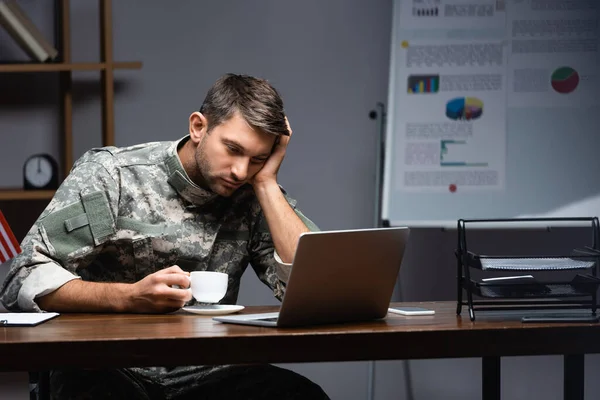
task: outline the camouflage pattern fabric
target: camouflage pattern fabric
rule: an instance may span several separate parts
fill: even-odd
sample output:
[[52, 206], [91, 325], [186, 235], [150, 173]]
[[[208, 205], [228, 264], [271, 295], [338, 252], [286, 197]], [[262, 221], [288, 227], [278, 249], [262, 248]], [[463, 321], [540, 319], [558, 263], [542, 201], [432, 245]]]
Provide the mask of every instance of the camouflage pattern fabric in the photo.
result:
[[161, 399], [196, 400], [299, 400], [303, 399], [318, 400], [330, 399], [321, 388], [306, 378], [294, 372], [271, 365], [226, 365], [222, 366], [180, 367], [176, 368], [132, 368], [116, 370], [65, 370], [53, 371], [50, 377], [51, 399], [69, 400], [82, 399], [116, 399], [139, 400]]
[[[176, 151], [189, 137], [177, 141], [149, 143], [123, 148], [107, 147], [90, 150], [77, 161], [49, 204], [28, 233], [22, 244], [23, 252], [13, 259], [0, 293], [0, 300], [9, 311], [41, 311], [34, 299], [57, 289], [72, 279], [82, 279], [88, 281], [133, 283], [154, 272], [176, 264], [186, 271], [207, 270], [224, 272], [229, 275], [228, 291], [221, 303], [236, 304], [241, 277], [249, 263], [260, 280], [271, 288], [277, 298], [281, 299], [285, 289], [285, 279], [289, 274], [289, 265], [276, 262], [273, 243], [259, 203], [250, 185], [245, 185], [227, 199], [201, 188], [189, 180]], [[70, 374], [84, 374], [96, 384], [86, 383], [87, 389], [77, 395], [61, 395], [60, 390], [72, 391], [74, 383], [60, 378], [67, 376], [65, 371], [55, 371], [51, 380], [56, 398], [175, 398], [178, 392], [187, 393], [185, 387], [203, 388], [207, 393], [232, 391], [231, 380], [243, 373], [249, 384], [260, 376], [260, 372], [273, 374], [291, 387], [305, 387], [310, 391], [318, 387], [306, 379], [289, 371], [282, 373], [270, 366], [220, 366], [216, 367], [152, 368], [137, 368], [107, 371], [69, 371]], [[121, 386], [137, 395], [93, 396], [94, 389], [118, 390]], [[296, 208], [296, 202], [283, 192], [292, 208], [311, 230], [319, 229]], [[195, 394], [194, 398], [228, 398], [223, 396], [202, 397]], [[161, 394], [155, 397], [152, 393], [158, 386]]]

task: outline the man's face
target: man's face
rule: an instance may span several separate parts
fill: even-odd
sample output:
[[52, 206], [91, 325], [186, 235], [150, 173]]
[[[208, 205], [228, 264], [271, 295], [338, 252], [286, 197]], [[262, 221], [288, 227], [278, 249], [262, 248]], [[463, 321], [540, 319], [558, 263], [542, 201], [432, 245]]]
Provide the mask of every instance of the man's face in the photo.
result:
[[195, 160], [202, 185], [217, 194], [226, 197], [230, 196], [241, 186], [249, 181], [263, 166], [271, 153], [276, 137], [270, 134], [255, 130], [236, 112], [230, 119], [212, 128], [210, 132], [204, 131], [202, 138], [196, 149]]

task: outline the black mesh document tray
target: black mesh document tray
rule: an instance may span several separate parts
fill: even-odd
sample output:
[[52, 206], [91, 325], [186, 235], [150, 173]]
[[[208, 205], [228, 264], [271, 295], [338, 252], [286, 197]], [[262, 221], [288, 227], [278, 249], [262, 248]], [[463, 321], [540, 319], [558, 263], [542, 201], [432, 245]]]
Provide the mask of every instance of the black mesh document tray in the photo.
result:
[[[462, 306], [468, 306], [470, 320], [475, 320], [475, 310], [509, 310], [526, 307], [528, 309], [542, 308], [547, 309], [589, 308], [595, 315], [597, 294], [600, 283], [597, 271], [600, 260], [600, 250], [598, 240], [600, 236], [600, 227], [597, 216], [590, 218], [540, 218], [516, 219], [458, 220], [457, 275], [458, 298], [457, 305], [457, 314], [461, 314]], [[569, 254], [549, 256], [543, 255], [508, 256], [504, 255], [481, 255], [467, 249], [467, 226], [482, 222], [508, 224], [519, 222], [560, 223], [578, 223], [589, 224], [591, 244], [575, 248]], [[548, 279], [548, 274], [571, 272], [577, 275], [571, 278]], [[508, 273], [514, 272], [516, 276], [506, 277], [494, 277], [494, 273]], [[479, 270], [479, 274], [489, 278], [474, 278], [472, 270]], [[544, 271], [546, 279], [540, 279], [532, 275]]]

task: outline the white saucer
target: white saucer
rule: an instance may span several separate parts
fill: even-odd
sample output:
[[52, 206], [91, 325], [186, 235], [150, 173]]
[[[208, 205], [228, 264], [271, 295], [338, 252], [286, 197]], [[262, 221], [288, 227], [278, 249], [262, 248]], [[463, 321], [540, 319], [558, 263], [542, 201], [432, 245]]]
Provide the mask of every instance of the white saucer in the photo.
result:
[[214, 305], [202, 305], [183, 307], [182, 309], [187, 312], [203, 315], [222, 315], [234, 313], [243, 310], [245, 307], [241, 305], [223, 305], [218, 304]]

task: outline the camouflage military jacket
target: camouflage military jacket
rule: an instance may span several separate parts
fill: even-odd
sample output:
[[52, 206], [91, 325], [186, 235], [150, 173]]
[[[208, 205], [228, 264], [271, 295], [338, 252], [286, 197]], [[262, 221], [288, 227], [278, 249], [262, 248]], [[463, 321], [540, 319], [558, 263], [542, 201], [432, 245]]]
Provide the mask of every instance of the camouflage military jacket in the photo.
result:
[[[211, 270], [229, 273], [228, 292], [221, 302], [231, 304], [236, 302], [242, 275], [249, 262], [259, 278], [273, 290], [276, 297], [282, 297], [289, 266], [276, 261], [271, 237], [259, 203], [250, 185], [245, 185], [228, 198], [221, 197], [194, 184], [188, 177], [177, 155], [177, 149], [188, 137], [173, 142], [155, 142], [123, 148], [107, 147], [90, 150], [78, 160], [52, 200], [28, 233], [22, 244], [23, 252], [13, 260], [1, 292], [1, 302], [10, 311], [40, 311], [34, 299], [54, 291], [70, 280], [80, 278], [88, 281], [133, 283], [154, 272], [172, 265], [178, 265], [185, 270]], [[295, 208], [295, 201], [286, 196], [288, 202], [310, 229], [318, 229]]]

